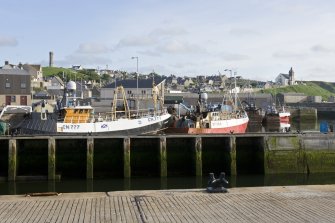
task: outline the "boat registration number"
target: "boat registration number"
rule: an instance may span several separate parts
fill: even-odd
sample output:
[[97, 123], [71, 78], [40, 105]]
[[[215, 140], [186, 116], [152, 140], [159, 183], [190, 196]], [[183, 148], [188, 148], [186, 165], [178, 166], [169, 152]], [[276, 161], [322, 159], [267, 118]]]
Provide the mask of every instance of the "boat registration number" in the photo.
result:
[[63, 129], [66, 130], [73, 130], [81, 128], [80, 127], [80, 125], [72, 124], [68, 125], [63, 125]]
[[153, 116], [155, 117], [150, 117], [148, 118], [148, 122], [153, 122], [154, 121], [161, 120], [161, 117], [159, 116]]

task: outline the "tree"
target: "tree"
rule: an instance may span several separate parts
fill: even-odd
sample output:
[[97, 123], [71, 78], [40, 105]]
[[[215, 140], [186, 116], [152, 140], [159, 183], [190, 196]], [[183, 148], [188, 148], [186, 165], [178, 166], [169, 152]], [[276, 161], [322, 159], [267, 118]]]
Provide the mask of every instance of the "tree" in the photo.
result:
[[82, 76], [84, 80], [99, 81], [100, 81], [100, 77], [94, 70], [82, 69], [84, 70], [80, 70], [79, 73], [83, 75], [84, 76]]
[[106, 73], [105, 72], [102, 76], [101, 74], [101, 79], [103, 83], [108, 83], [110, 80], [110, 75]]

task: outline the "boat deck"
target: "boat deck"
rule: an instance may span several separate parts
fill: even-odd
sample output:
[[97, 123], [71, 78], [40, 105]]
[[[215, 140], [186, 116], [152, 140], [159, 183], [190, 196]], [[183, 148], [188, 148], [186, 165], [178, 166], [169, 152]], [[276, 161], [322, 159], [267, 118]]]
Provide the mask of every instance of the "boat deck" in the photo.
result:
[[311, 186], [265, 187], [241, 188], [229, 189], [229, 193], [207, 193], [203, 190], [179, 190], [145, 191], [126, 191], [122, 192], [61, 194], [57, 196], [32, 196], [16, 195], [0, 196], [0, 222], [128, 222], [258, 222], [335, 222], [335, 185], [313, 185]]

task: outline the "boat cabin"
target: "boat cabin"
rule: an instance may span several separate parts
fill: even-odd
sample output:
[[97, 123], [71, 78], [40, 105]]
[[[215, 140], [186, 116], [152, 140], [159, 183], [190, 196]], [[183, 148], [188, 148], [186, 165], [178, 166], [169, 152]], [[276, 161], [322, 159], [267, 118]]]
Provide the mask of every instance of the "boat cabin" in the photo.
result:
[[90, 122], [90, 118], [92, 113], [93, 113], [93, 108], [88, 106], [86, 107], [82, 106], [84, 107], [78, 107], [64, 108], [64, 123], [86, 123]]

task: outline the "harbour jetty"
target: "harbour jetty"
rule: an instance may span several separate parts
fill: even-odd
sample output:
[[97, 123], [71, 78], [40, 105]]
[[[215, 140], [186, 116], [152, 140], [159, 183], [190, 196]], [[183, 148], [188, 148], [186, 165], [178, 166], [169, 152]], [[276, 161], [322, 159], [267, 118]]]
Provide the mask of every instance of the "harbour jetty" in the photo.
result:
[[334, 222], [335, 196], [335, 185], [312, 185], [308, 186], [235, 188], [229, 189], [228, 193], [207, 193], [203, 190], [175, 190], [106, 192], [57, 194], [37, 195], [12, 195], [0, 196], [0, 222], [122, 222]]
[[335, 138], [333, 133], [248, 133], [246, 134], [195, 135], [162, 135], [128, 136], [61, 135], [47, 136], [6, 136], [0, 137], [0, 176], [2, 180], [15, 181], [22, 179], [37, 178], [44, 177], [49, 180], [55, 180], [65, 177], [76, 177], [90, 179], [102, 177], [120, 177], [129, 178], [135, 176], [155, 176], [166, 177], [183, 175], [190, 176], [205, 176], [210, 172], [219, 173], [224, 171], [227, 175], [250, 174], [305, 173], [335, 173]]

